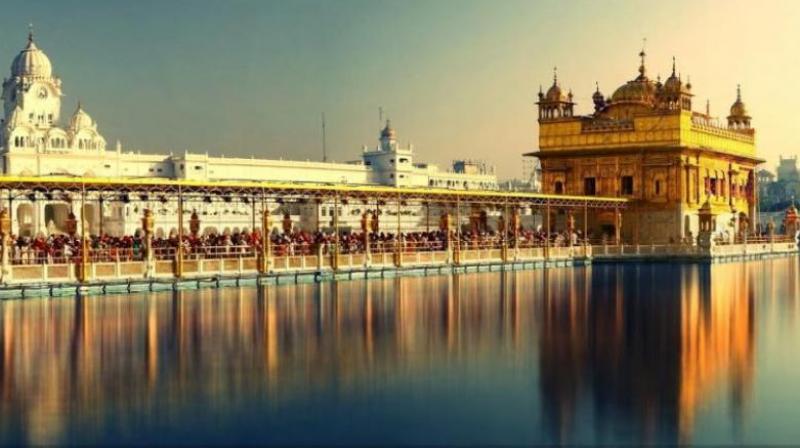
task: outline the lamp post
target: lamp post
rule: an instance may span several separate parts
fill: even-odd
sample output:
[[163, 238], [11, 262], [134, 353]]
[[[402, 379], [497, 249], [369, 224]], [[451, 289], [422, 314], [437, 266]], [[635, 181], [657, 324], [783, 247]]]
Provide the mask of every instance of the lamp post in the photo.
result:
[[11, 220], [9, 208], [6, 208], [0, 211], [0, 255], [1, 257], [0, 282], [6, 282], [10, 274], [10, 255], [9, 246], [11, 230]]
[[145, 269], [145, 277], [149, 278], [153, 276], [155, 272], [153, 246], [153, 241], [154, 219], [152, 211], [149, 209], [145, 209], [143, 218], [142, 219], [142, 228], [144, 235], [144, 247], [145, 251], [144, 255]]

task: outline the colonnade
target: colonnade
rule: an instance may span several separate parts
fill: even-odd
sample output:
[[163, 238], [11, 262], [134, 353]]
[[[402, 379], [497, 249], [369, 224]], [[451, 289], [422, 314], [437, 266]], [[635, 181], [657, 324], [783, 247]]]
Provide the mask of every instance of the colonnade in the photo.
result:
[[[156, 259], [154, 243], [158, 221], [164, 219], [154, 212], [152, 203], [173, 204], [177, 224], [171, 272], [176, 279], [187, 275], [187, 254], [183, 247], [183, 240], [198, 237], [203, 221], [193, 203], [244, 201], [249, 205], [253, 232], [257, 237], [247, 256], [255, 258], [255, 270], [260, 274], [270, 274], [274, 269], [276, 256], [271, 235], [285, 204], [302, 203], [333, 204], [325, 256], [330, 262], [318, 261], [318, 267], [326, 266], [335, 271], [340, 269], [343, 236], [362, 238], [359, 255], [363, 255], [363, 267], [370, 268], [375, 254], [371, 236], [391, 228], [388, 220], [394, 213], [395, 222], [381, 255], [391, 253], [394, 267], [403, 267], [406, 263], [404, 253], [416, 250], [412, 245], [405, 245], [407, 234], [433, 233], [442, 240], [435, 250], [445, 253], [445, 264], [461, 264], [464, 252], [470, 250], [467, 235], [477, 239], [489, 234], [502, 262], [518, 259], [523, 217], [541, 215], [541, 247], [547, 259], [553, 243], [552, 236], [556, 230], [567, 233], [566, 246], [576, 243], [570, 235], [576, 232], [576, 212], [583, 215], [582, 245], [587, 245], [589, 210], [614, 210], [617, 220], [615, 242], [620, 241], [621, 210], [625, 200], [571, 197], [567, 200], [552, 196], [495, 192], [492, 198], [478, 192], [437, 191], [408, 193], [394, 189], [382, 189], [374, 194], [344, 187], [319, 191], [278, 191], [259, 186], [227, 190], [216, 186], [201, 187], [175, 182], [171, 189], [160, 189], [161, 185], [148, 185], [146, 191], [125, 185], [115, 191], [102, 184], [103, 189], [77, 181], [71, 185], [48, 189], [31, 185], [29, 191], [17, 186], [7, 189], [8, 205], [0, 209], [0, 247], [2, 254], [2, 281], [8, 279], [14, 261], [11, 256], [12, 237], [20, 236], [14, 225], [14, 206], [26, 201], [41, 207], [42, 203], [62, 205], [67, 208], [67, 217], [56, 231], [78, 241], [76, 253], [66, 261], [79, 282], [92, 282], [93, 242], [103, 231], [103, 225], [88, 210], [97, 210], [101, 220], [103, 207], [139, 204], [126, 210], [139, 210], [139, 216], [125, 216], [129, 220], [140, 220], [137, 230], [141, 237], [142, 259], [133, 260], [144, 264], [143, 277], [148, 278], [163, 274], [163, 260]], [[340, 229], [340, 205], [349, 203], [364, 203], [360, 218], [361, 235], [356, 234], [352, 228]], [[424, 226], [403, 227], [410, 209], [421, 215], [424, 208]], [[293, 222], [287, 212], [279, 224], [286, 234], [292, 232]], [[554, 215], [560, 211], [567, 217], [556, 225]], [[322, 248], [316, 247], [316, 255], [322, 260]], [[46, 259], [33, 264], [49, 264]], [[322, 228], [317, 220], [315, 228]]]

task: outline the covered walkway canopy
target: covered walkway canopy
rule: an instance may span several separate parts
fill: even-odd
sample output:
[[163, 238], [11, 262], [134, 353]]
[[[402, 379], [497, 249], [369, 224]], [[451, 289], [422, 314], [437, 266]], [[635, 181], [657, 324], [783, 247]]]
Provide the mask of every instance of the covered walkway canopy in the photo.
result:
[[220, 197], [291, 198], [324, 199], [333, 197], [369, 200], [392, 200], [444, 202], [461, 202], [475, 204], [493, 204], [564, 207], [611, 208], [625, 208], [629, 199], [592, 196], [553, 195], [523, 192], [474, 190], [461, 190], [434, 188], [413, 188], [336, 184], [281, 183], [276, 182], [171, 180], [152, 178], [122, 178], [50, 177], [26, 177], [0, 176], [0, 191], [9, 191], [8, 199], [17, 198], [25, 200], [27, 195], [38, 193], [60, 199], [65, 195], [70, 199], [82, 193], [101, 194], [105, 200], [120, 200], [124, 202], [153, 199], [149, 195], [157, 195], [173, 198], [179, 195], [186, 199], [201, 198], [212, 195]]

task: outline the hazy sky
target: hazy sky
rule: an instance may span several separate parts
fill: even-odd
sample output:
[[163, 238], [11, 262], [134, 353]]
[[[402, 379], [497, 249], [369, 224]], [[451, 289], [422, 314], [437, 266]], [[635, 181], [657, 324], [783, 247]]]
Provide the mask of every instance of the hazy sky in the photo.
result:
[[0, 61], [5, 60], [4, 77], [15, 54], [24, 46], [28, 22], [34, 23], [37, 43], [50, 57], [65, 86], [64, 111], [68, 118], [79, 98], [110, 143], [120, 138], [125, 148], [151, 152], [184, 151], [306, 159], [321, 158], [320, 112], [327, 113], [329, 157], [339, 161], [357, 159], [362, 144], [375, 145], [379, 128], [378, 107], [382, 105], [403, 142], [414, 142], [417, 159], [447, 166], [453, 158], [483, 159], [497, 167], [501, 178], [521, 175], [521, 153], [537, 149], [535, 96], [541, 83], [546, 87], [552, 82], [552, 66], [558, 66], [562, 85], [573, 88], [580, 113], [590, 112], [595, 80], [606, 95], [637, 74], [638, 53], [646, 37], [649, 75], [668, 76], [673, 54], [684, 78], [691, 77], [697, 111], [710, 99], [712, 114], [724, 117], [734, 99], [737, 82], [742, 84], [743, 97], [753, 118], [760, 153], [773, 165], [779, 154], [794, 154], [797, 150], [800, 89], [800, 1], [772, 2], [693, 1], [627, 2], [597, 1], [344, 1], [197, 1], [57, 1], [5, 0], [0, 22]]

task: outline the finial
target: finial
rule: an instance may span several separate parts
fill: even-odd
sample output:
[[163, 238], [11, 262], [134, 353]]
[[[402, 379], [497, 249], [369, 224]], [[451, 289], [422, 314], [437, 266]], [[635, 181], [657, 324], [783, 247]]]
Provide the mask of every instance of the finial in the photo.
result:
[[29, 43], [33, 43], [34, 36], [33, 25], [34, 24], [30, 23], [28, 25], [28, 41]]
[[558, 85], [557, 72], [557, 66], [554, 66], [553, 71], [553, 79], [554, 85]]
[[674, 55], [672, 58], [672, 76], [675, 77], [676, 71], [676, 59]]
[[707, 99], [706, 106], [706, 116], [709, 117], [710, 117], [710, 99]]
[[77, 106], [77, 110], [82, 110], [82, 104], [80, 99], [78, 99]]
[[687, 76], [687, 80], [686, 87], [687, 89], [691, 89], [692, 85], [691, 81], [691, 77], [689, 76]]
[[646, 44], [646, 38], [643, 38], [643, 42], [642, 49], [639, 54], [641, 61], [640, 67], [639, 68], [639, 72], [642, 77], [644, 77], [646, 72], [645, 65], [645, 60], [646, 54], [645, 50]]
[[740, 84], [737, 84], [737, 101], [741, 102], [741, 89]]
[[599, 82], [596, 81], [596, 93], [600, 93], [599, 86]]
[[543, 89], [541, 83], [539, 86], [539, 93], [540, 95], [543, 94]]

